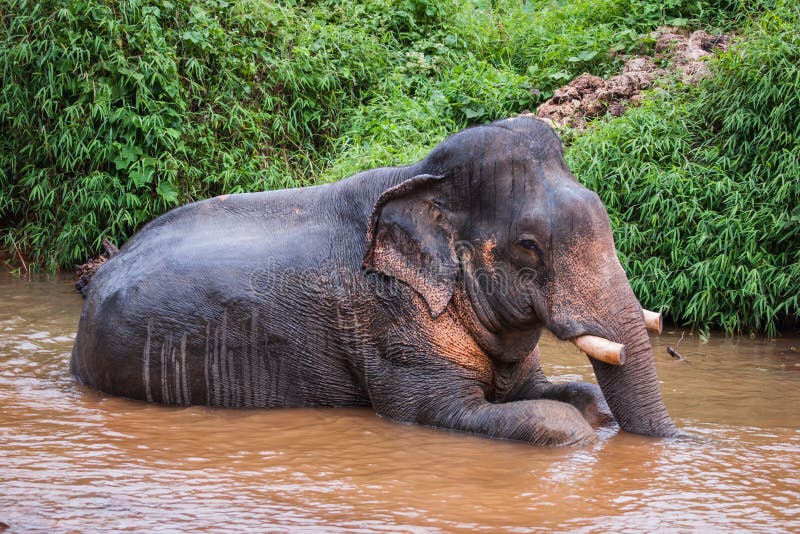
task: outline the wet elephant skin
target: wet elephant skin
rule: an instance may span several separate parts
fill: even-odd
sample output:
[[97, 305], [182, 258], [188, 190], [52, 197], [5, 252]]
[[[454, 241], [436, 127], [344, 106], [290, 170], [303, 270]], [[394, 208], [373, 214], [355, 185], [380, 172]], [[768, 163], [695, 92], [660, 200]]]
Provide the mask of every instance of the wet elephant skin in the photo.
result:
[[[560, 139], [544, 121], [521, 117], [463, 130], [442, 142], [423, 160], [411, 166], [370, 170], [336, 183], [297, 189], [223, 196], [179, 207], [149, 223], [99, 270], [89, 286], [71, 361], [72, 372], [83, 382], [107, 393], [166, 404], [235, 407], [370, 406], [379, 414], [390, 419], [539, 444], [558, 445], [588, 443], [596, 438], [592, 426], [616, 419], [624, 430], [655, 436], [672, 436], [674, 429], [661, 399], [640, 307], [617, 259], [607, 215], [598, 197], [576, 181], [564, 163]], [[621, 368], [593, 361], [600, 388], [586, 383], [551, 384], [541, 372], [537, 343], [543, 327], [565, 340], [589, 333], [627, 345], [629, 359]]]

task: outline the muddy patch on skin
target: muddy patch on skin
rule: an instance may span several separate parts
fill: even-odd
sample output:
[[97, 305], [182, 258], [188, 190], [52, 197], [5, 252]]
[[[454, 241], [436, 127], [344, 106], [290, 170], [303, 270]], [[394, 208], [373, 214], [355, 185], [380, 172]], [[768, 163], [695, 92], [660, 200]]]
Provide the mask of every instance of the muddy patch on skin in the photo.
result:
[[[713, 36], [701, 30], [690, 33], [672, 27], [660, 27], [650, 35], [656, 40], [655, 57], [635, 57], [626, 61], [620, 74], [604, 79], [584, 72], [568, 84], [558, 89], [551, 98], [537, 108], [535, 116], [552, 121], [555, 125], [583, 129], [589, 120], [607, 113], [619, 117], [629, 106], [637, 104], [642, 98], [640, 92], [653, 86], [656, 81], [674, 73], [678, 74], [684, 83], [694, 84], [710, 74], [707, 61], [712, 54], [725, 50], [729, 46], [731, 39], [728, 35]], [[656, 66], [665, 60], [668, 64], [664, 69]]]

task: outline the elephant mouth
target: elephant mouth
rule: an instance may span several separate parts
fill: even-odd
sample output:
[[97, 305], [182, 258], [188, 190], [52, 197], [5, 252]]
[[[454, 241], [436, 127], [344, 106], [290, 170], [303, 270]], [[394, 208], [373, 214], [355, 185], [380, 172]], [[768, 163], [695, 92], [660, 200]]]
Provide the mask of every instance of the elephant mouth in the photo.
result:
[[[573, 343], [581, 350], [594, 359], [600, 361], [613, 365], [619, 366], [625, 364], [626, 354], [625, 345], [611, 341], [602, 337], [591, 335], [581, 335], [569, 340]], [[663, 331], [663, 320], [660, 313], [642, 309], [645, 325], [648, 331], [655, 332], [659, 334]]]

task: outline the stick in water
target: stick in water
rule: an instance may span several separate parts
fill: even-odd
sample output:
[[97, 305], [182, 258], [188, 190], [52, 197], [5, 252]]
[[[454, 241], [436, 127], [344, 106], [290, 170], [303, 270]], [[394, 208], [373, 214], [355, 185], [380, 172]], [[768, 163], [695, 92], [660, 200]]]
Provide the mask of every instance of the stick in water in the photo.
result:
[[671, 346], [667, 346], [666, 349], [667, 353], [673, 358], [677, 360], [686, 360], [686, 358], [679, 353], [673, 348]]

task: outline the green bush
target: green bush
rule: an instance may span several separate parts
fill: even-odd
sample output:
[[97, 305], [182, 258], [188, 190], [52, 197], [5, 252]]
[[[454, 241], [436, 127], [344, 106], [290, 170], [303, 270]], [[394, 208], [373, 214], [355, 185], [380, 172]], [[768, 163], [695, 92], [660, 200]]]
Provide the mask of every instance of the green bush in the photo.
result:
[[142, 2], [138, 1], [67, 0], [39, 1], [15, 0], [4, 3], [0, 52], [4, 81], [0, 96], [0, 214], [4, 247], [19, 246], [32, 261], [52, 269], [82, 261], [98, 251], [104, 234], [120, 242], [147, 221], [180, 202], [225, 193], [300, 185], [315, 180], [318, 152], [339, 129], [339, 112], [358, 100], [362, 91], [384, 77], [389, 60], [377, 32], [359, 31], [265, 1]]
[[638, 31], [646, 31], [667, 15], [642, 10], [640, 19], [630, 14], [631, 0], [577, 1], [560, 6], [549, 1], [457, 2], [452, 0], [326, 1], [297, 6], [294, 2], [203, 0], [4, 0], [0, 22], [0, 58], [5, 83], [0, 91], [0, 198], [1, 244], [7, 251], [19, 248], [35, 267], [62, 268], [98, 253], [103, 234], [123, 243], [140, 225], [176, 204], [217, 194], [309, 184], [373, 165], [408, 161], [448, 134], [467, 125], [516, 113], [543, 100], [562, 82], [586, 68], [605, 72], [613, 69], [610, 47], [635, 47]]
[[774, 336], [779, 328], [797, 328], [800, 324], [800, 129], [796, 118], [800, 116], [800, 32], [800, 6], [787, 4], [744, 28], [742, 41], [713, 64], [715, 77], [687, 93], [662, 92], [643, 106], [577, 139], [567, 155], [575, 175], [602, 196], [616, 229], [617, 243], [635, 291], [645, 306], [664, 308], [675, 321], [703, 327], [720, 326], [729, 332], [764, 332]]

